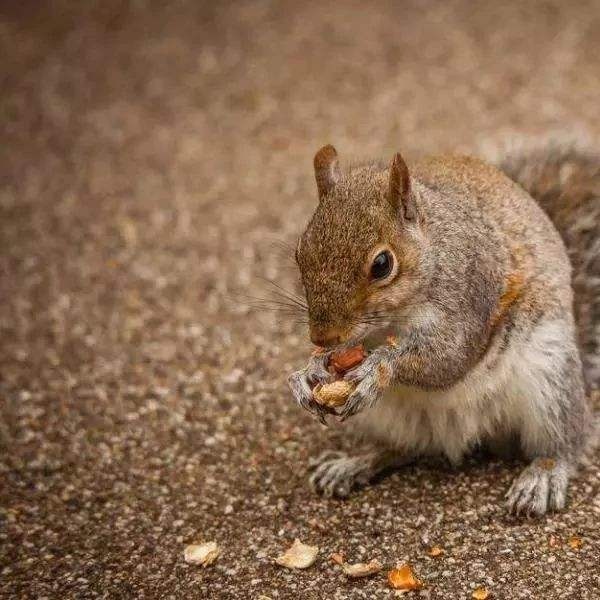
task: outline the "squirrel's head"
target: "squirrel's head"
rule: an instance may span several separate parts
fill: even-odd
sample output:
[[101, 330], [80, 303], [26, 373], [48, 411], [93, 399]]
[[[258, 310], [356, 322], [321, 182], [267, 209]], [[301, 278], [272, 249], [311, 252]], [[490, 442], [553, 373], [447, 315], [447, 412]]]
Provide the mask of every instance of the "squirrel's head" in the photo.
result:
[[398, 309], [410, 303], [419, 285], [421, 227], [417, 203], [407, 166], [399, 153], [395, 155], [388, 169], [373, 165], [352, 168], [345, 174], [340, 170], [336, 150], [329, 144], [316, 153], [314, 163], [319, 199], [319, 204], [307, 228], [298, 241], [296, 256], [307, 298], [311, 339], [316, 345], [328, 347], [363, 338], [374, 330], [388, 327], [398, 319]]

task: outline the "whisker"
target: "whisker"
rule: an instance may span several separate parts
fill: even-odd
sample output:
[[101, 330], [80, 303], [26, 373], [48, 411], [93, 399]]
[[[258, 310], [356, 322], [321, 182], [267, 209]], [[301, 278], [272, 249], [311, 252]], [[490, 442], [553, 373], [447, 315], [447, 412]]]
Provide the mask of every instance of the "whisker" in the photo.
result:
[[308, 307], [298, 295], [287, 290], [275, 282], [263, 277], [258, 278], [270, 284], [270, 288], [268, 291], [269, 297], [263, 297], [249, 294], [235, 290], [226, 296], [227, 300], [236, 304], [242, 304], [251, 310], [268, 311], [278, 314], [289, 319], [299, 317], [307, 321], [307, 317]]
[[279, 239], [272, 241], [271, 246], [279, 251], [282, 251], [286, 253], [286, 256], [294, 256], [295, 250], [294, 246], [283, 240]]
[[307, 311], [308, 309], [303, 297], [282, 287], [282, 286], [271, 280], [265, 277], [259, 276], [259, 280], [260, 279], [277, 289], [271, 291], [275, 294], [297, 304]]
[[299, 300], [303, 301], [303, 297], [291, 291], [286, 289], [276, 282], [266, 277], [262, 276], [258, 276], [258, 278], [274, 287], [278, 290], [283, 294], [289, 297], [293, 297]]
[[305, 310], [308, 310], [308, 308], [302, 301], [291, 298], [275, 291], [272, 291], [273, 294], [296, 305]]
[[[257, 306], [272, 306], [285, 308], [289, 308], [290, 310], [294, 310], [301, 313], [305, 312], [303, 308], [294, 303], [288, 302], [283, 301], [275, 299], [268, 299], [250, 296], [246, 296], [248, 303]], [[231, 297], [230, 300], [238, 300], [239, 298]]]

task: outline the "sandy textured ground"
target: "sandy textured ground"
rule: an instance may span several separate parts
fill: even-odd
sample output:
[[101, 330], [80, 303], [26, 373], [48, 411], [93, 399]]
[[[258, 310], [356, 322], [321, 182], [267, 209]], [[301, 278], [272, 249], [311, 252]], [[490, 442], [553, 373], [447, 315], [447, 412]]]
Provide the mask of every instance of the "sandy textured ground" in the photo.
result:
[[[138, 2], [53, 3], [54, 12], [32, 1], [3, 3], [0, 29], [1, 113], [0, 264], [0, 596], [8, 598], [390, 598], [384, 575], [350, 583], [326, 557], [342, 549], [352, 561], [377, 557], [388, 567], [407, 559], [427, 585], [419, 596], [466, 599], [477, 585], [487, 586], [494, 598], [599, 598], [600, 581], [600, 458], [584, 469], [572, 487], [569, 510], [531, 523], [505, 517], [501, 498], [519, 466], [476, 461], [455, 472], [438, 463], [408, 468], [344, 502], [315, 498], [305, 486], [307, 458], [323, 449], [350, 445], [292, 405], [284, 375], [304, 362], [309, 349], [303, 327], [269, 312], [249, 310], [247, 296], [269, 296], [268, 277], [289, 288], [295, 284], [290, 245], [315, 206], [311, 156], [322, 143], [334, 142], [344, 157], [361, 158], [402, 150], [410, 157], [426, 151], [471, 148], [509, 129], [534, 134], [559, 126], [600, 134], [600, 2], [449, 2], [327, 3], [317, 2], [164, 3]], [[271, 560], [296, 537], [321, 547], [318, 563], [305, 572], [284, 571]], [[185, 544], [215, 539], [223, 549], [215, 565], [204, 570], [183, 563]], [[428, 543], [442, 546], [446, 553], [436, 560], [427, 555]], [[583, 542], [578, 549], [566, 543], [574, 535]]]

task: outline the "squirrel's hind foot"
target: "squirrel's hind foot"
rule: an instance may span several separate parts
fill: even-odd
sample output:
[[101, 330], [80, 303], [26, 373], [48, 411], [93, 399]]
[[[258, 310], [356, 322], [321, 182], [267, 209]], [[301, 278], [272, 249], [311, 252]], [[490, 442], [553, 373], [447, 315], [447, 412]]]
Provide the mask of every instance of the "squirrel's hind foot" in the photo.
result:
[[309, 466], [315, 469], [309, 478], [309, 484], [314, 491], [326, 497], [346, 498], [354, 488], [366, 485], [378, 474], [385, 469], [398, 466], [407, 462], [406, 458], [384, 451], [376, 451], [353, 457], [341, 452], [323, 452], [318, 458], [310, 460]]
[[549, 510], [559, 510], [564, 508], [566, 501], [566, 495], [571, 469], [568, 463], [562, 459], [546, 458], [537, 458], [516, 478], [507, 494], [507, 504], [510, 513], [515, 515], [540, 516], [544, 514]]

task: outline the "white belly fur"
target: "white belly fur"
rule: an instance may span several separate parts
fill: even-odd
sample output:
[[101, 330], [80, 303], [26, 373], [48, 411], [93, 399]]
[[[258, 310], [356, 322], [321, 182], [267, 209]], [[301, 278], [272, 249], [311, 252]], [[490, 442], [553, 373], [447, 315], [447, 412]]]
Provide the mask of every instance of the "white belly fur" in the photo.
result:
[[429, 391], [407, 386], [395, 386], [388, 391], [375, 407], [366, 410], [347, 422], [348, 427], [363, 437], [403, 453], [430, 454], [444, 454], [455, 464], [479, 442], [489, 438], [499, 438], [514, 431], [519, 437], [522, 449], [526, 455], [539, 455], [560, 434], [551, 425], [556, 421], [558, 405], [546, 375], [557, 372], [565, 363], [566, 351], [572, 347], [573, 335], [568, 324], [557, 320], [537, 324], [535, 329], [527, 334], [513, 334], [507, 349], [500, 356], [498, 350], [499, 338], [494, 342], [484, 358], [464, 379], [451, 388], [443, 391]]

